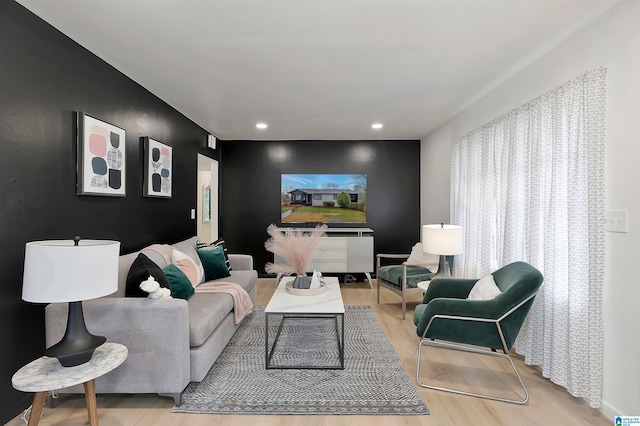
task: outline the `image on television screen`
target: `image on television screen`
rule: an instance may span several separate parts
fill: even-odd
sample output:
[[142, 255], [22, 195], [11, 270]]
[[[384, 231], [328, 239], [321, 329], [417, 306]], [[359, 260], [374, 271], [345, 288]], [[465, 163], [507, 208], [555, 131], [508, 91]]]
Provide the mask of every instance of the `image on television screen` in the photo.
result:
[[281, 174], [281, 223], [366, 223], [366, 195], [367, 179], [365, 174]]

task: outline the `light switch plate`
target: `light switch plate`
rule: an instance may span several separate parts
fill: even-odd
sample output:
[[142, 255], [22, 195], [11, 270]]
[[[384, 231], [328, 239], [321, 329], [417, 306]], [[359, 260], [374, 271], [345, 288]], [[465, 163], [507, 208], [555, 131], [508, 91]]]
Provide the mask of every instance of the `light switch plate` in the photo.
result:
[[628, 211], [624, 210], [619, 210], [617, 211], [606, 211], [606, 221], [605, 230], [611, 232], [628, 233]]
[[195, 219], [196, 211], [195, 209], [191, 209], [191, 219]]

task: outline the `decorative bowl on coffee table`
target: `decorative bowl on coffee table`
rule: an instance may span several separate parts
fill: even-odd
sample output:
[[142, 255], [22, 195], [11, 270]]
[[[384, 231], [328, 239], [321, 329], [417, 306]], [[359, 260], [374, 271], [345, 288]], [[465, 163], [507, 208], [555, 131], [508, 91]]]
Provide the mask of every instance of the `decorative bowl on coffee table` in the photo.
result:
[[304, 289], [298, 288], [293, 287], [293, 281], [288, 281], [285, 288], [286, 292], [294, 295], [307, 296], [311, 296], [321, 294], [326, 291], [327, 287], [325, 283], [321, 282], [320, 287]]

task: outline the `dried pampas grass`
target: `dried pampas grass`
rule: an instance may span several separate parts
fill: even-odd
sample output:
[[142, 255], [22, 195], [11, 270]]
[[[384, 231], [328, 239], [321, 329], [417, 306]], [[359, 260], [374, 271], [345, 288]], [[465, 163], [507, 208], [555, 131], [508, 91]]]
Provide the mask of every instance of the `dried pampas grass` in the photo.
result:
[[272, 224], [267, 228], [267, 232], [271, 237], [265, 243], [265, 249], [284, 259], [287, 264], [277, 264], [269, 262], [264, 266], [267, 273], [275, 273], [304, 275], [314, 252], [321, 240], [326, 234], [327, 224], [319, 225], [310, 232], [298, 231], [288, 228], [283, 231], [277, 229], [276, 225]]

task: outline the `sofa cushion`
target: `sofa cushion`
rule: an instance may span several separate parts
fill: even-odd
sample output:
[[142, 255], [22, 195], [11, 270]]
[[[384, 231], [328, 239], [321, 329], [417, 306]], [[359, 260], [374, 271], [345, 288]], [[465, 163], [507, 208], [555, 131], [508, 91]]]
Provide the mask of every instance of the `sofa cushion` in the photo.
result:
[[125, 295], [129, 297], [147, 297], [148, 293], [139, 288], [140, 283], [148, 279], [151, 274], [161, 287], [167, 288], [171, 289], [171, 284], [167, 277], [161, 268], [147, 257], [144, 253], [139, 253], [131, 265], [126, 280]]
[[219, 281], [228, 282], [233, 282], [239, 285], [246, 291], [250, 294], [256, 285], [257, 277], [257, 272], [254, 270], [234, 270], [230, 272], [230, 277], [220, 279]]
[[166, 266], [163, 270], [171, 284], [171, 296], [175, 298], [189, 299], [194, 293], [194, 288], [186, 275], [174, 264], [171, 264]]
[[211, 248], [222, 247], [227, 267], [230, 270], [232, 270], [228, 255], [228, 251], [225, 240], [222, 238], [220, 238], [215, 241], [211, 243], [205, 243], [199, 240], [196, 241], [195, 246], [196, 249], [204, 249]]
[[171, 254], [173, 249], [172, 246], [165, 244], [153, 244], [148, 246], [141, 250], [148, 258], [158, 265], [161, 269], [165, 267], [171, 263]]
[[128, 254], [119, 256], [118, 279], [118, 290], [117, 292], [105, 297], [126, 297], [126, 283], [129, 272], [132, 265], [140, 252], [135, 252]]
[[[191, 347], [197, 347], [204, 343], [218, 326], [224, 317], [233, 311], [233, 299], [231, 295], [222, 293], [210, 294], [212, 293], [195, 293], [188, 301], [189, 306], [190, 340]], [[230, 276], [215, 281], [226, 282], [233, 282], [239, 285], [250, 294], [256, 285], [257, 273], [255, 270], [232, 270]]]
[[183, 252], [174, 248], [172, 251], [171, 258], [172, 263], [178, 267], [187, 277], [191, 283], [194, 288], [203, 281], [204, 271], [190, 256]]
[[[403, 265], [389, 265], [380, 267], [377, 272], [377, 279], [382, 280], [398, 288], [401, 288], [403, 273]], [[414, 266], [407, 266], [407, 288], [417, 288], [417, 283], [423, 281], [428, 281], [430, 276], [434, 274], [430, 270], [422, 267]]]
[[197, 347], [203, 344], [207, 340], [222, 321], [233, 309], [233, 300], [231, 295], [222, 293], [196, 293], [188, 300], [189, 310], [189, 338], [191, 347]]
[[196, 251], [199, 256], [204, 268], [205, 274], [205, 280], [208, 281], [228, 277], [230, 276], [230, 272], [227, 266], [222, 247], [219, 246], [215, 248], [197, 249]]
[[181, 251], [190, 257], [196, 264], [198, 270], [199, 280], [198, 284], [204, 283], [205, 279], [204, 268], [201, 261], [199, 256], [196, 252], [195, 246], [190, 246]]

